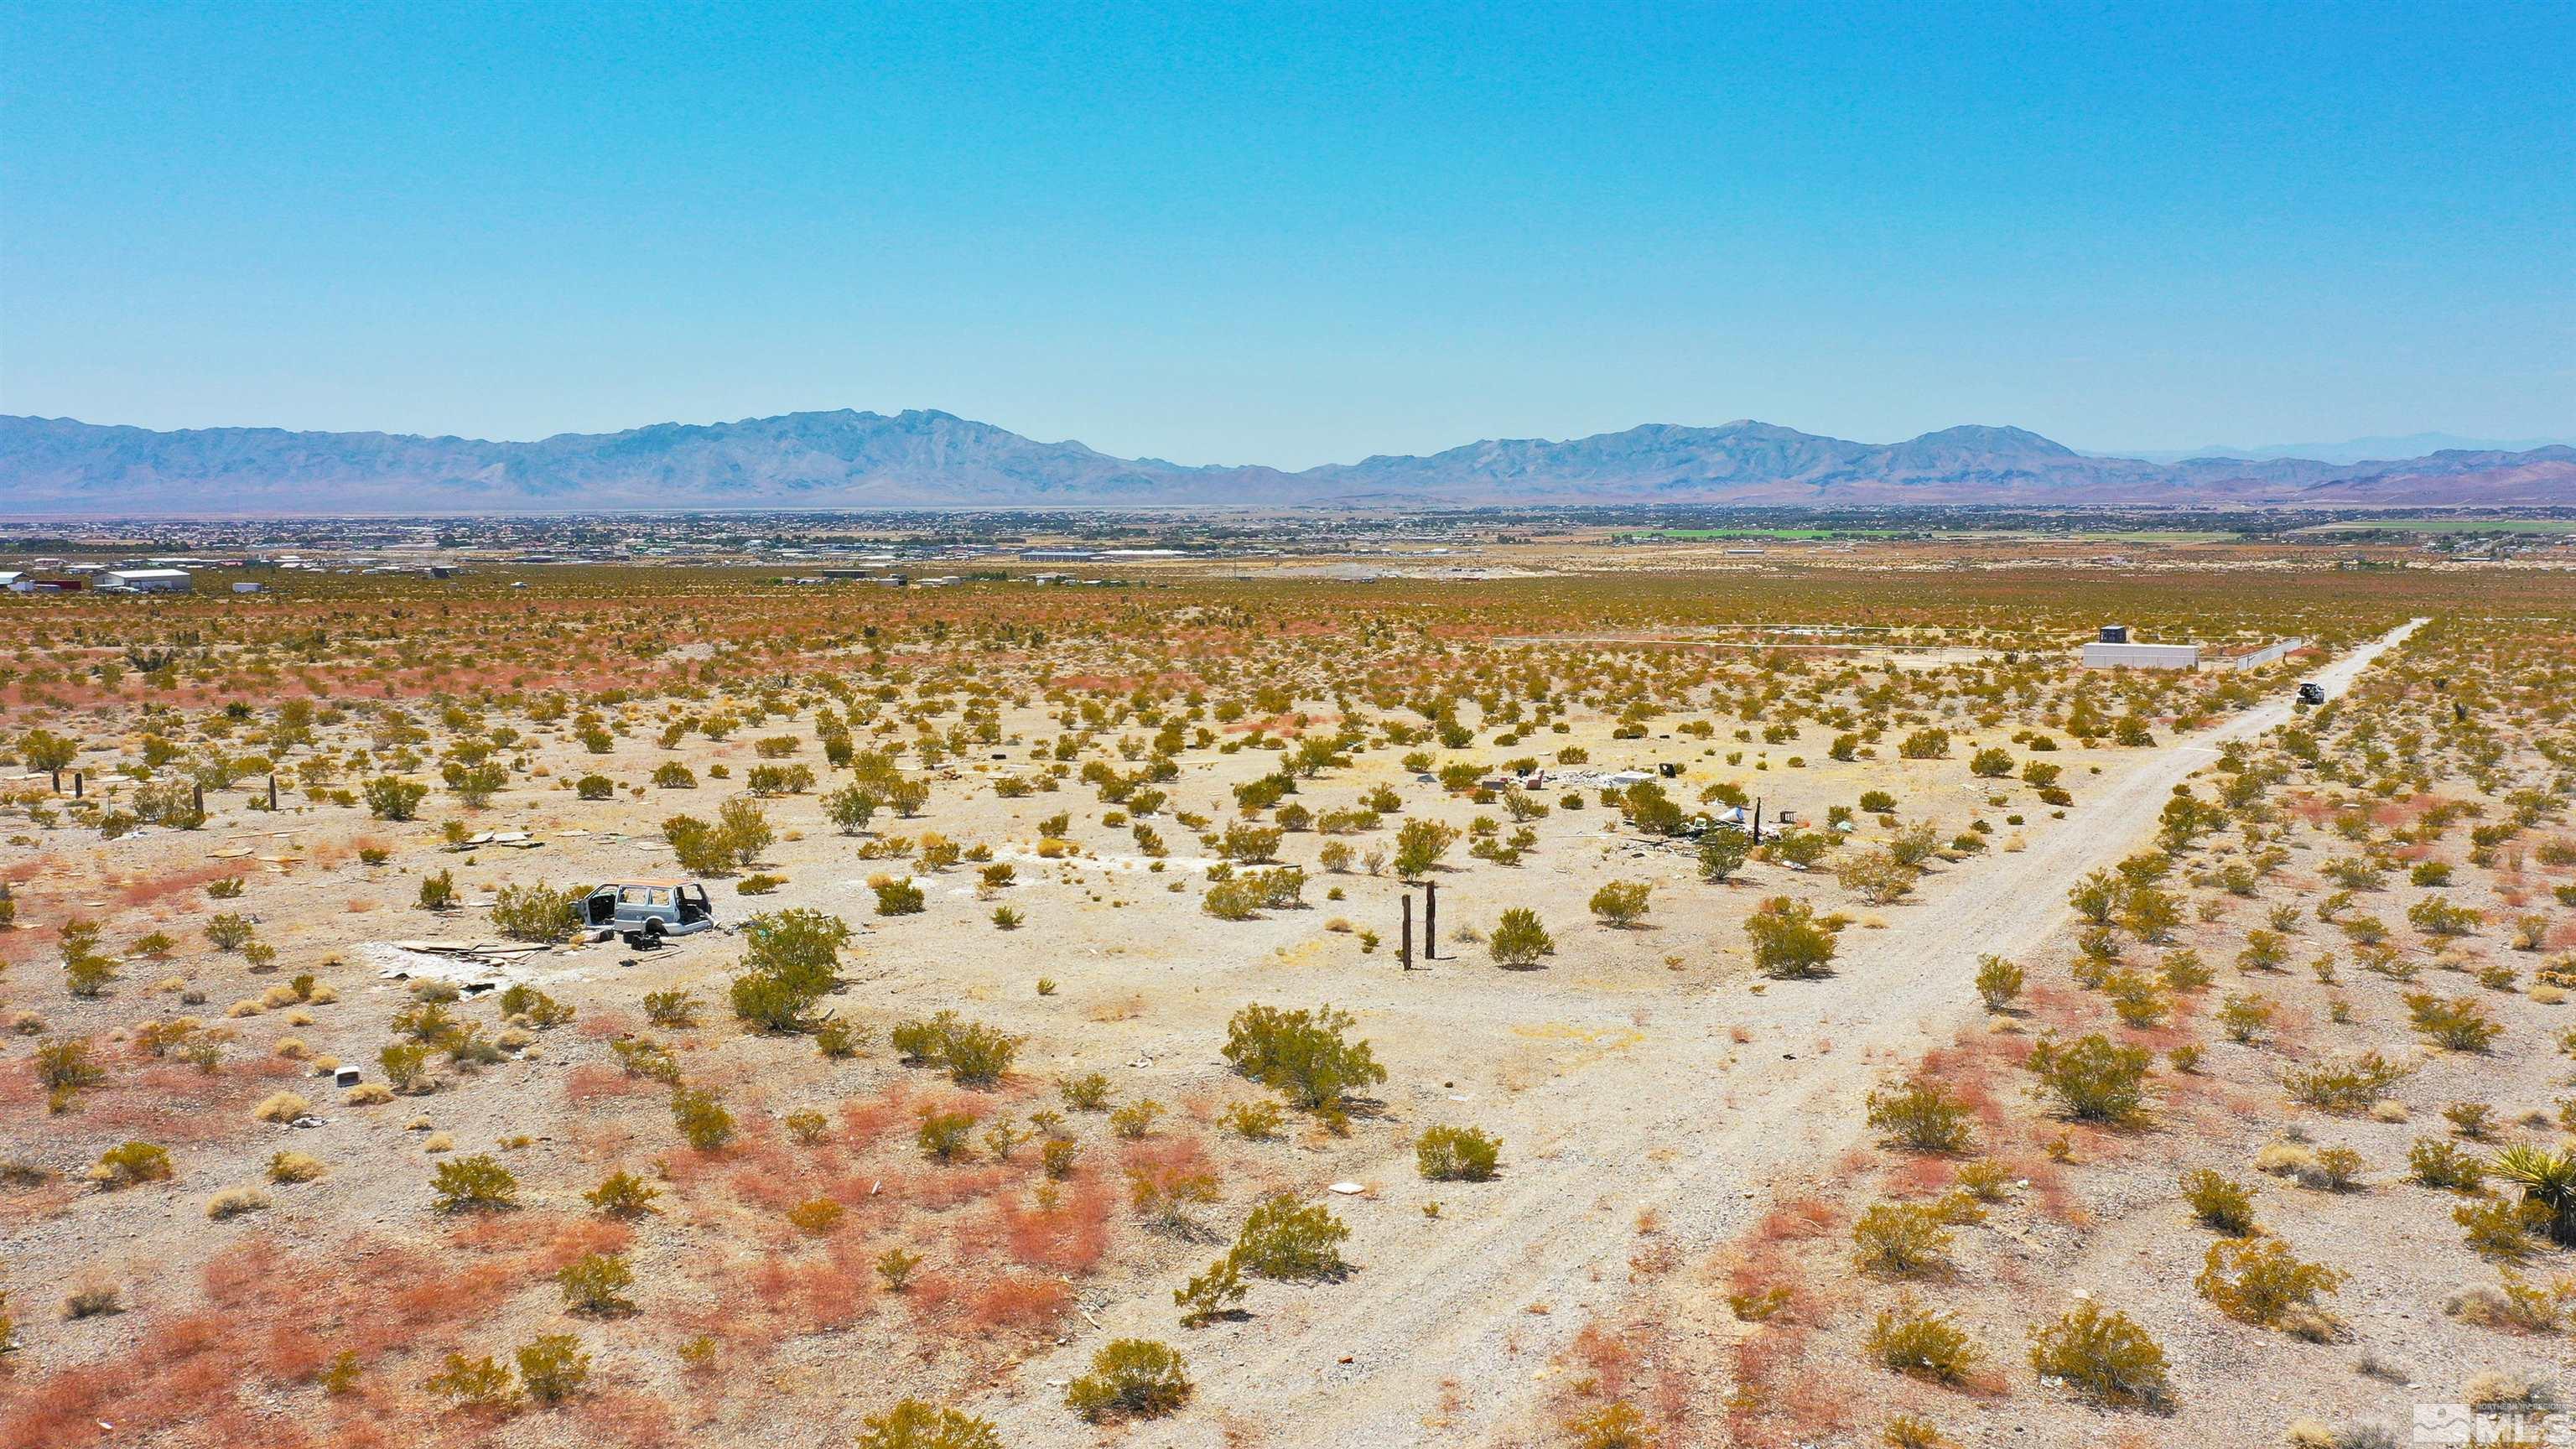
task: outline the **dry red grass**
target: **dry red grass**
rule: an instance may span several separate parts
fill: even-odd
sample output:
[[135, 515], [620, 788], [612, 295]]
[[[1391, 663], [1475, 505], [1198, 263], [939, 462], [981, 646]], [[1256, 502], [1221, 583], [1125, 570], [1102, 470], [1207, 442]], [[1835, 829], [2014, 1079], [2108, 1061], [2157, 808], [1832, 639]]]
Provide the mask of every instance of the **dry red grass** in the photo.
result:
[[1753, 1231], [1755, 1241], [1766, 1244], [1801, 1241], [1821, 1236], [1839, 1227], [1843, 1220], [1842, 1210], [1835, 1204], [1813, 1195], [1804, 1195], [1778, 1203], [1767, 1212]]

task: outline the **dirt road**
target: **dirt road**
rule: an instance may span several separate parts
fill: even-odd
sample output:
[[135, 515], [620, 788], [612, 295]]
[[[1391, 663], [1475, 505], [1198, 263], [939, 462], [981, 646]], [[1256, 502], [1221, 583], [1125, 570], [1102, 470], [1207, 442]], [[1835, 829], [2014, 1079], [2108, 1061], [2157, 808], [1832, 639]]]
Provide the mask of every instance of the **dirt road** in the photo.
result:
[[[1492, 1437], [1545, 1390], [1552, 1356], [1590, 1315], [1621, 1297], [1641, 1210], [1654, 1211], [1664, 1240], [1695, 1257], [1741, 1234], [1776, 1181], [1824, 1172], [1860, 1130], [1859, 1098], [1890, 1065], [1950, 1038], [1976, 1011], [1972, 980], [1980, 954], [2029, 954], [2065, 923], [2067, 883], [2139, 847], [2174, 785], [2215, 757], [2218, 744], [2259, 734], [2291, 718], [2286, 697], [2163, 748], [2082, 805], [2086, 829], [2048, 833], [2023, 854], [1992, 856], [1933, 875], [1885, 932], [1848, 931], [1832, 978], [1656, 1002], [1633, 1045], [1462, 1115], [1506, 1139], [1506, 1177], [1445, 1193], [1440, 1219], [1397, 1202], [1333, 1199], [1354, 1233], [1346, 1254], [1360, 1270], [1343, 1283], [1308, 1289], [1261, 1287], [1250, 1320], [1188, 1333], [1177, 1329], [1167, 1295], [1101, 1311], [1100, 1330], [1024, 1367], [1011, 1391], [982, 1406], [1020, 1446], [1087, 1442], [1047, 1381], [1073, 1374], [1109, 1336], [1168, 1340], [1188, 1353], [1200, 1400], [1178, 1419], [1139, 1427], [1127, 1442], [1139, 1445], [1210, 1445], [1223, 1421], [1254, 1443], [1365, 1446], [1478, 1443]], [[2420, 624], [2419, 618], [2312, 675], [2332, 695]], [[1370, 1176], [1390, 1183], [1414, 1177], [1409, 1152]]]

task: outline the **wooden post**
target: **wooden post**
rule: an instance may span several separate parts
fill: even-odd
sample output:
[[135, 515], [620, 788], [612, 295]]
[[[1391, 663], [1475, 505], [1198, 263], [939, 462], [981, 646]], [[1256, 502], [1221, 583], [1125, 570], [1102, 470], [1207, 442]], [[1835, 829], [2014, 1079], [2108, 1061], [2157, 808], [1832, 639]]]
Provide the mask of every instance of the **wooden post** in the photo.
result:
[[204, 804], [204, 793], [202, 784], [192, 785], [192, 793], [194, 812], [201, 816], [205, 813]]
[[83, 798], [85, 793], [85, 777], [84, 772], [74, 771], [74, 796], [76, 800]]
[[274, 813], [278, 807], [277, 784], [277, 776], [272, 772], [268, 778], [268, 809]]
[[1758, 845], [1761, 840], [1761, 820], [1763, 805], [1761, 797], [1757, 797], [1751, 823], [1751, 838], [1754, 844]]
[[58, 796], [61, 792], [61, 771], [57, 769], [51, 772], [51, 790]]
[[1437, 939], [1436, 926], [1437, 891], [1436, 881], [1425, 880], [1424, 947], [1423, 956], [1426, 961], [1435, 960]]
[[1399, 953], [1400, 965], [1406, 971], [1412, 970], [1413, 928], [1413, 901], [1410, 893], [1406, 892], [1402, 898]]

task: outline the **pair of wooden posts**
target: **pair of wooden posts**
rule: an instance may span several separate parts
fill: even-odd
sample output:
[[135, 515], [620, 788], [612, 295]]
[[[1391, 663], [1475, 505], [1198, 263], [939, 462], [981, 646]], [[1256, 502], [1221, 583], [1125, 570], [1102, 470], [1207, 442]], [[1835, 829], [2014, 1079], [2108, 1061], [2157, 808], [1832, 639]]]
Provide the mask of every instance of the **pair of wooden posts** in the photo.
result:
[[[1436, 959], [1437, 882], [1425, 882], [1425, 892], [1423, 960], [1427, 961]], [[1402, 969], [1413, 970], [1413, 898], [1409, 891], [1402, 897], [1402, 908], [1399, 958]]]
[[[278, 807], [277, 778], [272, 772], [267, 781], [268, 807], [273, 813]], [[194, 785], [192, 789], [192, 798], [195, 811], [201, 816], [204, 812], [204, 793], [202, 785]], [[73, 776], [73, 796], [76, 800], [84, 797], [85, 780], [83, 772], [74, 771]], [[53, 774], [53, 789], [58, 795], [61, 791], [61, 772], [56, 770]]]

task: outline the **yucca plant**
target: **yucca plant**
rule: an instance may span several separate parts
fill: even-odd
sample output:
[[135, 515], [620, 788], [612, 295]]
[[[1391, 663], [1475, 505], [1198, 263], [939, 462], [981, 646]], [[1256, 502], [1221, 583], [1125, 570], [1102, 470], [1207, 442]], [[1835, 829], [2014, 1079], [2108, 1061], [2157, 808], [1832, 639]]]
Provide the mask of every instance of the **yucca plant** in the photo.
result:
[[2550, 1215], [2544, 1226], [2549, 1236], [2560, 1245], [2576, 1245], [2576, 1153], [2552, 1151], [2527, 1145], [2513, 1145], [2498, 1154], [2493, 1164], [2497, 1175], [2520, 1186], [2525, 1200], [2546, 1209]]

